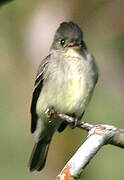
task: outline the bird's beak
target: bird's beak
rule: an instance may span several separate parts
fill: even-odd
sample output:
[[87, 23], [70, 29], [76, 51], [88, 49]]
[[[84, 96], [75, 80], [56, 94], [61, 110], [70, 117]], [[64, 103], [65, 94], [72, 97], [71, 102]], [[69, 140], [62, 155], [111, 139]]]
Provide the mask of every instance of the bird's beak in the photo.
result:
[[71, 44], [67, 45], [68, 48], [71, 48], [77, 50], [81, 48], [81, 44], [73, 44], [69, 43]]

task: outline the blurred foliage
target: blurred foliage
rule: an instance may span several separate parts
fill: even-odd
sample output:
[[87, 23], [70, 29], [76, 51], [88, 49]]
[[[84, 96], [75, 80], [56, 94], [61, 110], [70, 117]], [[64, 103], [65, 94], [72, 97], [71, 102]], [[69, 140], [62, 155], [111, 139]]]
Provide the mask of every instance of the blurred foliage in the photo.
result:
[[[35, 1], [33, 0], [19, 1], [15, 0], [14, 2], [8, 3], [0, 8], [0, 121], [0, 134], [1, 132], [0, 140], [1, 144], [0, 151], [0, 179], [5, 180], [29, 180], [37, 180], [41, 179], [45, 180], [54, 179], [56, 175], [60, 172], [64, 165], [84, 140], [86, 133], [78, 129], [74, 130], [66, 129], [62, 134], [56, 134], [51, 144], [45, 169], [39, 173], [29, 173], [27, 167], [28, 160], [34, 143], [33, 138], [30, 133], [30, 114], [29, 112], [35, 74], [38, 65], [41, 59], [48, 54], [48, 50], [51, 44], [54, 33], [60, 22], [72, 20], [80, 25], [84, 31], [84, 38], [90, 51], [93, 53], [99, 66], [100, 76], [94, 95], [90, 104], [88, 107], [84, 117], [84, 121], [95, 123], [103, 123], [112, 124], [123, 129], [124, 105], [124, 47], [124, 0], [91, 0], [93, 1], [81, 0], [75, 1], [39, 0]], [[122, 180], [124, 176], [123, 165], [124, 167], [123, 150], [113, 146], [104, 146], [84, 171], [82, 179], [86, 179], [105, 180], [105, 179], [114, 180], [118, 179]]]
[[4, 5], [9, 2], [14, 1], [12, 0], [1, 0], [0, 2], [0, 6]]

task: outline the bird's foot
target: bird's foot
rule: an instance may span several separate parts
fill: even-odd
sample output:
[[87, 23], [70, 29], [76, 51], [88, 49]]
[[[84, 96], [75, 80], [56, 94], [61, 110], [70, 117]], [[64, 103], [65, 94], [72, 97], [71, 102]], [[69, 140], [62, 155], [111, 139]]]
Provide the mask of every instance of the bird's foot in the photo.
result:
[[80, 120], [78, 118], [74, 118], [74, 123], [73, 121], [70, 125], [71, 129], [73, 129], [79, 126], [80, 124]]
[[49, 108], [45, 111], [45, 115], [46, 113], [47, 118], [52, 118], [50, 117], [55, 116], [56, 112], [56, 110], [52, 107], [50, 108]]

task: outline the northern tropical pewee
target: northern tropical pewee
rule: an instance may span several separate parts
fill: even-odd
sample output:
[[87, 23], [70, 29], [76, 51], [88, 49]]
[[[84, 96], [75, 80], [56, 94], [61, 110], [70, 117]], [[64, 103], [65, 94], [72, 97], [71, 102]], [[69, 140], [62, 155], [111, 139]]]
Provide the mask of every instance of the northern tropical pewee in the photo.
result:
[[60, 24], [60, 25], [55, 34], [54, 38], [49, 54], [46, 58], [42, 60], [37, 73], [33, 95], [31, 107], [31, 117], [32, 115], [31, 124], [31, 131], [32, 133], [36, 132], [35, 137], [35, 144], [29, 163], [29, 168], [31, 172], [35, 170], [40, 171], [44, 167], [48, 150], [52, 137], [56, 131], [60, 132], [63, 131], [67, 124], [63, 121], [52, 118], [48, 118], [45, 113], [47, 109], [54, 108], [57, 112], [68, 115], [73, 116], [81, 120], [84, 113], [86, 107], [88, 103], [91, 98], [94, 88], [98, 78], [98, 73], [96, 65], [93, 57], [88, 51], [83, 39], [83, 34], [79, 26], [72, 22], [64, 22]]

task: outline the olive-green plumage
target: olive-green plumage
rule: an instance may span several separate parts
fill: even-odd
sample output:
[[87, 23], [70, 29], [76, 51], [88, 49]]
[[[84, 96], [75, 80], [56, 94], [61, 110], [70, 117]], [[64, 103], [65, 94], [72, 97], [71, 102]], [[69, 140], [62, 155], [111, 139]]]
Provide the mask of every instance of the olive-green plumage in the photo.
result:
[[60, 25], [55, 34], [54, 40], [50, 49], [50, 53], [45, 59], [41, 61], [36, 78], [31, 107], [32, 122], [31, 127], [31, 132], [36, 131], [35, 138], [36, 143], [34, 148], [30, 159], [29, 166], [30, 172], [35, 170], [40, 171], [44, 167], [49, 146], [51, 140], [53, 135], [57, 130], [60, 132], [66, 127], [66, 123], [55, 119], [46, 117], [45, 111], [51, 108], [55, 108], [57, 112], [77, 117], [80, 120], [91, 97], [96, 83], [98, 78], [98, 73], [96, 65], [93, 56], [89, 53], [85, 44], [83, 40], [83, 34], [79, 26], [72, 22], [65, 22]]

